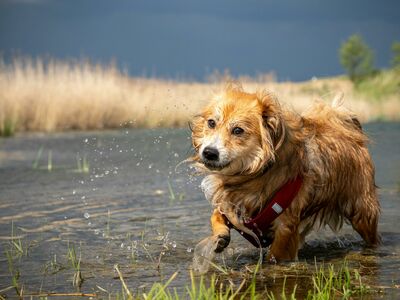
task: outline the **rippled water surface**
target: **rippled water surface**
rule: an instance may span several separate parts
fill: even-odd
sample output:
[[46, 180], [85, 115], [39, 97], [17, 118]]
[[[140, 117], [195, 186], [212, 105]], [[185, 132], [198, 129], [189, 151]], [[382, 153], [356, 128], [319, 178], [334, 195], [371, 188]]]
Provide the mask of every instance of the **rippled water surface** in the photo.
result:
[[[190, 283], [189, 272], [194, 248], [198, 241], [209, 234], [209, 220], [211, 208], [199, 188], [200, 178], [192, 177], [184, 165], [175, 169], [178, 163], [191, 154], [188, 130], [159, 129], [155, 130], [127, 130], [103, 132], [69, 133], [44, 135], [30, 134], [0, 140], [0, 290], [11, 286], [11, 274], [19, 273], [19, 281], [24, 287], [25, 293], [52, 292], [73, 292], [74, 269], [68, 259], [68, 250], [75, 249], [77, 259], [81, 258], [80, 269], [84, 280], [80, 291], [105, 296], [121, 291], [121, 283], [114, 268], [117, 263], [128, 286], [134, 291], [145, 291], [153, 282], [167, 280], [174, 272], [180, 271], [170, 285], [179, 289]], [[287, 288], [296, 284], [299, 295], [311, 285], [309, 273], [315, 269], [315, 261], [339, 264], [346, 259], [351, 267], [357, 269], [363, 277], [364, 282], [380, 292], [371, 298], [387, 297], [397, 299], [400, 295], [400, 123], [372, 123], [364, 126], [373, 141], [370, 147], [376, 166], [376, 177], [382, 209], [380, 228], [384, 244], [375, 251], [363, 249], [362, 239], [347, 226], [337, 236], [328, 230], [322, 230], [309, 236], [305, 248], [300, 252], [299, 263], [279, 266], [263, 265], [260, 287], [281, 292], [284, 276], [288, 275]], [[258, 251], [234, 232], [231, 245], [216, 261], [232, 271], [232, 281], [240, 280], [240, 273], [257, 262]], [[7, 253], [13, 256], [13, 267], [10, 271]], [[16, 296], [12, 289], [0, 293], [6, 296]]]

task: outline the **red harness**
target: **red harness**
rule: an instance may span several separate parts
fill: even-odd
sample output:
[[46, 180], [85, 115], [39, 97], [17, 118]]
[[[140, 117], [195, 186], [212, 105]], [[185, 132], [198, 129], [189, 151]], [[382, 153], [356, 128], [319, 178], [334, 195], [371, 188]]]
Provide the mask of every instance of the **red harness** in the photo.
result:
[[[301, 176], [297, 176], [294, 180], [289, 181], [282, 186], [276, 193], [265, 208], [256, 216], [252, 219], [248, 221], [244, 222], [244, 225], [254, 233], [256, 234], [260, 242], [262, 247], [266, 247], [270, 245], [272, 241], [267, 235], [269, 227], [272, 223], [291, 203], [298, 193], [301, 187], [303, 182], [303, 178]], [[238, 231], [250, 242], [255, 246], [259, 248], [259, 243], [250, 235], [243, 232], [236, 228], [228, 221], [228, 226], [235, 228]]]

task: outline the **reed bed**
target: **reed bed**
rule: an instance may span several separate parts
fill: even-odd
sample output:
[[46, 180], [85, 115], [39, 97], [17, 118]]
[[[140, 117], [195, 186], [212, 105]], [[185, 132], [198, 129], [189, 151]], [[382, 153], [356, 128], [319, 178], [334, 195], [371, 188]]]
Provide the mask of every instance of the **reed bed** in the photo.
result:
[[[226, 74], [222, 76], [213, 76], [211, 81], [205, 83], [188, 81], [186, 82], [151, 78], [131, 77], [111, 63], [107, 65], [91, 63], [87, 60], [76, 60], [64, 61], [48, 59], [16, 58], [10, 64], [0, 60], [0, 135], [10, 135], [15, 132], [28, 131], [42, 131], [46, 132], [70, 130], [94, 130], [127, 127], [177, 127], [186, 126], [187, 121], [206, 104], [212, 95], [220, 90], [231, 77]], [[378, 119], [398, 120], [400, 116], [400, 93], [396, 90], [381, 97], [356, 91], [350, 81], [343, 77], [320, 79], [300, 83], [272, 81], [270, 76], [262, 76], [258, 78], [238, 77], [246, 90], [267, 89], [276, 94], [282, 102], [301, 112], [317, 100], [331, 101], [337, 92], [344, 92], [346, 106], [353, 110], [364, 122]], [[373, 82], [367, 86], [369, 90], [375, 90]]]

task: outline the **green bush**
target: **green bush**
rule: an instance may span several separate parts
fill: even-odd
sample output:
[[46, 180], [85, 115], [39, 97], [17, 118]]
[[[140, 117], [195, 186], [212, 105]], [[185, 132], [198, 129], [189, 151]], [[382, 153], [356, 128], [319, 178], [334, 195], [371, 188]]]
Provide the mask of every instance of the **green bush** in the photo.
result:
[[369, 99], [374, 101], [378, 101], [386, 99], [389, 97], [395, 97], [399, 100], [400, 92], [400, 81], [399, 70], [390, 69], [388, 70], [382, 70], [378, 72], [373, 76], [367, 78], [358, 83], [355, 88], [355, 91], [364, 95]]
[[374, 74], [374, 56], [372, 51], [364, 41], [360, 35], [352, 35], [342, 44], [339, 50], [340, 62], [343, 67], [346, 71], [350, 79], [355, 83], [359, 83], [364, 79]]
[[391, 61], [393, 68], [398, 69], [400, 69], [400, 42], [393, 42], [391, 49], [393, 54], [392, 61]]

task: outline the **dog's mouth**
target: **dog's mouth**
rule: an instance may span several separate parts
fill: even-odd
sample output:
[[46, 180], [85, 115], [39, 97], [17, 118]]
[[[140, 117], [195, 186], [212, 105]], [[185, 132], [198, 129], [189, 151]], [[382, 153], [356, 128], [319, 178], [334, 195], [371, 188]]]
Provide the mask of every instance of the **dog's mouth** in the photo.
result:
[[214, 171], [219, 171], [227, 167], [230, 163], [223, 163], [206, 160], [203, 160], [202, 162], [207, 169]]

